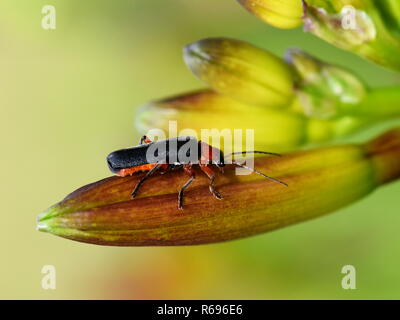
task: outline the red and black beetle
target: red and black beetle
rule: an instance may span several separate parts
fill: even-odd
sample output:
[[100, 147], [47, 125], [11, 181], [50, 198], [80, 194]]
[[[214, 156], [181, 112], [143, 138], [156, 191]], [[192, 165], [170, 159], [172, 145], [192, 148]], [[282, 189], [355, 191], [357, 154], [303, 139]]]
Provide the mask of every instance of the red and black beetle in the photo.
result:
[[[189, 175], [189, 179], [181, 188], [178, 194], [178, 208], [183, 209], [183, 194], [186, 188], [192, 183], [195, 178], [195, 172], [192, 165], [198, 165], [201, 171], [205, 173], [210, 180], [209, 187], [210, 191], [215, 198], [220, 200], [224, 198], [219, 192], [215, 190], [215, 180], [216, 174], [211, 168], [211, 166], [217, 166], [222, 172], [225, 165], [225, 158], [222, 151], [194, 138], [189, 136], [172, 138], [154, 142], [143, 136], [140, 140], [140, 144], [134, 147], [118, 150], [111, 153], [107, 156], [108, 166], [113, 173], [119, 176], [124, 177], [139, 172], [147, 172], [145, 176], [138, 182], [132, 192], [132, 199], [136, 196], [139, 189], [146, 179], [147, 179], [159, 170], [165, 172], [178, 167], [183, 167], [184, 171]], [[259, 174], [268, 179], [287, 186], [284, 182], [278, 180], [237, 162], [231, 161], [230, 163], [247, 169]], [[278, 154], [260, 151], [245, 151], [238, 153], [231, 153], [229, 157], [235, 154], [258, 153], [280, 156]]]

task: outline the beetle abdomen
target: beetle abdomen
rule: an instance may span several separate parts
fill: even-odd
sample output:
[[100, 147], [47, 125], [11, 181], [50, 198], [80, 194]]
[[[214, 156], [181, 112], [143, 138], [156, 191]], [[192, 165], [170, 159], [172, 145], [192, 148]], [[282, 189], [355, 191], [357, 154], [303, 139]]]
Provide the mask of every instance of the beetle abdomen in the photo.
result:
[[108, 155], [107, 160], [109, 168], [113, 173], [117, 173], [123, 169], [125, 169], [142, 166], [144, 165], [157, 163], [179, 165], [189, 163], [197, 163], [199, 158], [198, 141], [193, 137], [179, 137], [150, 143], [115, 151]]

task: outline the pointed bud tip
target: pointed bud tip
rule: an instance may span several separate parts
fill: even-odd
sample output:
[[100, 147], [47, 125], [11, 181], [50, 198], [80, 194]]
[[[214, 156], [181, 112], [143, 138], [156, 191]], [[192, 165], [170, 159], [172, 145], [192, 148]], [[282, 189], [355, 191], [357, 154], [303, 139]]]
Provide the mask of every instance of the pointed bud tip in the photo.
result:
[[190, 66], [191, 60], [192, 59], [210, 60], [210, 56], [206, 53], [205, 49], [206, 39], [204, 39], [199, 41], [191, 43], [183, 47], [183, 56], [186, 63], [186, 64]]
[[50, 229], [47, 223], [45, 222], [38, 222], [36, 226], [36, 228], [38, 231], [45, 232], [50, 232]]

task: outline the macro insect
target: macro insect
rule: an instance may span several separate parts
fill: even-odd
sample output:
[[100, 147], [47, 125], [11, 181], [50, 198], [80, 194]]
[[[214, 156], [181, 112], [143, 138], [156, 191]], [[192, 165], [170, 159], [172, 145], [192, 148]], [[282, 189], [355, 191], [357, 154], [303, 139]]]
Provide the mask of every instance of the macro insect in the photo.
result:
[[[216, 167], [222, 172], [226, 162], [226, 158], [230, 157], [236, 154], [257, 153], [279, 156], [279, 154], [260, 151], [248, 151], [232, 153], [225, 157], [223, 152], [217, 148], [211, 146], [204, 142], [200, 141], [193, 137], [188, 136], [172, 138], [153, 142], [144, 135], [137, 146], [118, 150], [111, 153], [107, 156], [107, 162], [111, 172], [121, 177], [123, 177], [140, 172], [146, 172], [133, 189], [130, 197], [135, 198], [140, 188], [144, 182], [158, 171], [162, 173], [178, 168], [183, 167], [184, 172], [190, 177], [178, 192], [178, 208], [183, 210], [183, 198], [184, 192], [191, 184], [195, 179], [195, 174], [194, 165], [198, 165], [200, 169], [209, 179], [209, 189], [212, 195], [217, 199], [221, 200], [223, 197], [215, 188], [215, 183], [216, 173], [211, 167]], [[277, 183], [287, 186], [287, 184], [279, 180], [269, 176], [245, 165], [231, 160], [229, 163], [249, 170]]]

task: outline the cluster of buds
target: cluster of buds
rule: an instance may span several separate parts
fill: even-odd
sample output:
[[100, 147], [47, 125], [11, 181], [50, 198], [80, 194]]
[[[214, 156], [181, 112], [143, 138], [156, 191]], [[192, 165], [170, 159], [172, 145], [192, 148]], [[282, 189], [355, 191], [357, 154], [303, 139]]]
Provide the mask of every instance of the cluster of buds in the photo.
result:
[[304, 25], [304, 30], [313, 34], [339, 47], [353, 52], [380, 65], [396, 70], [400, 70], [400, 2], [396, 0], [285, 0], [281, 1], [269, 0], [238, 0], [242, 5], [255, 15], [274, 27], [289, 29]]
[[282, 152], [295, 149], [303, 145], [333, 140], [347, 135], [385, 118], [400, 114], [397, 104], [400, 91], [395, 88], [391, 92], [391, 99], [384, 108], [373, 108], [368, 101], [376, 101], [387, 95], [387, 90], [379, 91], [371, 90], [356, 76], [346, 69], [323, 62], [297, 49], [289, 49], [284, 60], [267, 51], [242, 41], [224, 38], [209, 38], [190, 44], [184, 48], [184, 60], [192, 72], [207, 84], [210, 88], [148, 103], [140, 108], [136, 117], [136, 125], [139, 132], [146, 132], [153, 128], [159, 128], [168, 131], [170, 121], [176, 121], [181, 129], [192, 128], [200, 138], [203, 127], [221, 130], [228, 128], [252, 128], [255, 132], [255, 148]]

